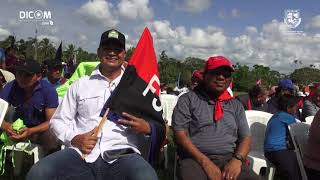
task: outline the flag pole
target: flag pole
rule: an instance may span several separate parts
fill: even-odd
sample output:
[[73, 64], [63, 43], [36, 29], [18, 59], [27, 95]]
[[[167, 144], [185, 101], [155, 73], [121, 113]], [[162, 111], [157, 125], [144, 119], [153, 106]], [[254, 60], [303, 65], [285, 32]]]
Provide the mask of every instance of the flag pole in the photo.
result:
[[[99, 136], [98, 135], [101, 131], [107, 119], [107, 117], [109, 113], [110, 108], [107, 108], [102, 119], [99, 124], [97, 132], [96, 132], [92, 135], [95, 137]], [[84, 158], [88, 155], [86, 154], [82, 154], [82, 159], [86, 159]]]

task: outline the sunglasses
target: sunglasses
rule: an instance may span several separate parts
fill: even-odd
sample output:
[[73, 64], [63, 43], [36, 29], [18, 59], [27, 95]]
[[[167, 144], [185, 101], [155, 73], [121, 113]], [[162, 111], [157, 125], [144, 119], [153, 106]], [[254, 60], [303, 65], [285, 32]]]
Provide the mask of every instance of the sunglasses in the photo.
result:
[[230, 78], [232, 76], [232, 72], [229, 70], [223, 67], [222, 68], [218, 68], [213, 70], [209, 70], [208, 73], [212, 75], [218, 76], [221, 75], [225, 77], [226, 78]]

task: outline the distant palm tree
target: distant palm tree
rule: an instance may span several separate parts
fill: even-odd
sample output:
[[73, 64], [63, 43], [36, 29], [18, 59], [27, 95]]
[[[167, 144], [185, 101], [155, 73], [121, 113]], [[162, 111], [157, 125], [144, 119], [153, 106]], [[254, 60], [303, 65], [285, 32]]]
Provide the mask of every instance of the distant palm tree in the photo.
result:
[[53, 59], [56, 50], [48, 38], [45, 38], [43, 39], [39, 42], [38, 48], [39, 58], [41, 61], [48, 59]]
[[67, 48], [64, 52], [64, 56], [65, 56], [67, 61], [73, 58], [73, 55], [76, 53], [76, 49], [75, 45], [71, 44], [69, 44]]

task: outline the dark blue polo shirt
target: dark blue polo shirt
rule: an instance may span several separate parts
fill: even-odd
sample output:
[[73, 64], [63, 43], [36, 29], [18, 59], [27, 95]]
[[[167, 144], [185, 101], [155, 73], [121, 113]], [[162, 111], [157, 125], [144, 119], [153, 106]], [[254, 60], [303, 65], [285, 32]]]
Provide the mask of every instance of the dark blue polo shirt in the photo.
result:
[[58, 96], [56, 90], [47, 81], [43, 80], [39, 81], [34, 90], [32, 96], [29, 101], [25, 102], [25, 98], [24, 91], [18, 84], [16, 80], [14, 80], [7, 84], [4, 88], [0, 93], [0, 97], [6, 101], [15, 108], [16, 113], [14, 119], [20, 118], [24, 120], [25, 125], [28, 127], [33, 127], [38, 125], [46, 121], [45, 108], [56, 108], [58, 105]]

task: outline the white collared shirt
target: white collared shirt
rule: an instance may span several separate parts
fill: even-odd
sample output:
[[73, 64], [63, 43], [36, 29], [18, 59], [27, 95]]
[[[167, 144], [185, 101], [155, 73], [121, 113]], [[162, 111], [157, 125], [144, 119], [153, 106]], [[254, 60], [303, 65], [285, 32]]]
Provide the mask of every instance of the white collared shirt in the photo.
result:
[[[68, 147], [74, 148], [82, 156], [81, 152], [76, 148], [71, 146], [71, 140], [77, 135], [88, 132], [98, 126], [102, 118], [100, 114], [105, 103], [110, 96], [111, 93], [119, 83], [124, 72], [124, 67], [122, 70], [120, 75], [112, 81], [108, 80], [105, 76], [103, 76], [99, 70], [99, 66], [94, 70], [90, 76], [85, 76], [74, 82], [68, 90], [61, 103], [50, 121], [50, 128], [59, 139]], [[98, 136], [98, 140], [95, 147], [90, 154], [85, 157], [86, 162], [93, 162], [101, 155], [103, 159], [112, 164], [113, 160], [109, 160], [103, 156], [103, 152], [107, 150], [128, 148], [132, 148], [136, 152], [140, 154], [139, 150], [137, 148], [138, 140], [141, 136], [126, 127], [107, 120]]]

